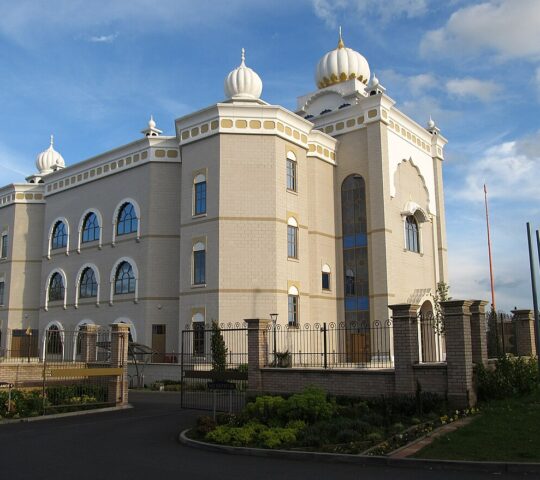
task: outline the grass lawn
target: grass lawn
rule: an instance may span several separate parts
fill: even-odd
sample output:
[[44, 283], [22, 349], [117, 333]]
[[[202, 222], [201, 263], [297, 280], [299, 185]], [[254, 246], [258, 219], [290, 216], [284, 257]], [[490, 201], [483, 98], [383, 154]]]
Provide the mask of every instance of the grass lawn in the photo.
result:
[[540, 462], [540, 392], [525, 397], [494, 401], [480, 406], [482, 414], [470, 424], [452, 433], [438, 439], [413, 456], [420, 458], [458, 460], [495, 461], [534, 462]]

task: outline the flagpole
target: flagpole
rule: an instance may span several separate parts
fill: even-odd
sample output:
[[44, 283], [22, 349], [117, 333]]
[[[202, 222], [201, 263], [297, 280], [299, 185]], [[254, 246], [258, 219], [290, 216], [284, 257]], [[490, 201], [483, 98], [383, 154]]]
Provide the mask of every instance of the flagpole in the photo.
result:
[[490, 275], [490, 279], [492, 306], [492, 311], [496, 311], [495, 294], [494, 286], [493, 267], [492, 258], [491, 241], [490, 234], [489, 215], [488, 210], [487, 189], [484, 183], [485, 207], [486, 219], [487, 233], [488, 251], [489, 261]]

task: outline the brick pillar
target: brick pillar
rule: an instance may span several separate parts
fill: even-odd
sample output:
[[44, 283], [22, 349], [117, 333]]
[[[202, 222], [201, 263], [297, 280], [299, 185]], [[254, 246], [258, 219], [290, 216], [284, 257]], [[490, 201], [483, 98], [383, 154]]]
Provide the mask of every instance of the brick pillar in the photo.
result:
[[517, 356], [535, 356], [537, 352], [536, 351], [534, 320], [534, 310], [522, 309], [520, 310], [512, 310], [515, 320], [516, 344]]
[[269, 333], [268, 328], [271, 320], [265, 319], [245, 319], [248, 326], [248, 391], [252, 393], [262, 392], [262, 379], [260, 369], [267, 364], [268, 356], [268, 345], [267, 338]]
[[117, 405], [126, 405], [128, 402], [128, 376], [127, 372], [128, 366], [128, 352], [129, 326], [121, 323], [111, 325], [111, 353], [110, 368], [123, 368], [123, 375], [111, 377], [108, 387], [108, 402]]
[[473, 363], [487, 365], [488, 361], [487, 344], [487, 323], [485, 307], [488, 303], [487, 301], [475, 300], [471, 302], [470, 310], [471, 336], [472, 358]]
[[98, 325], [83, 325], [80, 330], [79, 335], [81, 335], [81, 358], [82, 362], [88, 363], [95, 362], [97, 358], [97, 341]]
[[473, 383], [473, 371], [471, 329], [471, 314], [470, 309], [472, 301], [452, 300], [441, 302], [444, 318], [444, 325], [446, 336], [448, 393], [448, 400], [450, 405], [455, 408], [466, 408], [476, 404], [476, 395]]
[[392, 311], [394, 354], [395, 376], [395, 394], [414, 394], [416, 390], [416, 384], [413, 366], [419, 363], [418, 312], [421, 306], [412, 304], [398, 304], [388, 306]]

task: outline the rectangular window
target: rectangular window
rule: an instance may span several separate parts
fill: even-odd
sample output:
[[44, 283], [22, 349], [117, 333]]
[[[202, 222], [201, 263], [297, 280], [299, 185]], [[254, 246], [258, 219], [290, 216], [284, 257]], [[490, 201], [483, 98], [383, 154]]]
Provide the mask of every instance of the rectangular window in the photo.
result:
[[7, 234], [3, 234], [1, 240], [1, 258], [7, 258], [8, 254], [8, 250], [9, 244], [8, 236]]
[[205, 355], [205, 322], [193, 322], [193, 355]]
[[206, 213], [206, 181], [195, 183], [195, 196], [194, 215], [200, 215]]
[[292, 191], [296, 191], [297, 189], [296, 172], [296, 162], [290, 159], [287, 159], [287, 189]]
[[4, 281], [0, 281], [0, 305], [4, 305], [4, 293], [5, 285]]
[[324, 272], [322, 272], [322, 289], [325, 290], [330, 290], [330, 273]]
[[298, 295], [288, 295], [288, 322], [289, 326], [298, 326]]
[[194, 274], [193, 279], [193, 285], [201, 285], [206, 283], [205, 274], [205, 258], [206, 254], [205, 250], [202, 250], [193, 252], [193, 266], [194, 266], [193, 270]]
[[298, 259], [298, 227], [293, 227], [295, 226], [288, 225], [287, 248], [288, 246], [288, 257]]

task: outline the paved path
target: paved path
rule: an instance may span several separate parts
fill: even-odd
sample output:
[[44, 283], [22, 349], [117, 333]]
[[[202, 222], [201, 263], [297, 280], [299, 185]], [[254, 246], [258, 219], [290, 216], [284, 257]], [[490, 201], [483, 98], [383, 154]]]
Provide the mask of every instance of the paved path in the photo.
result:
[[338, 479], [395, 480], [458, 480], [517, 479], [526, 477], [517, 474], [495, 475], [480, 473], [450, 472], [361, 466], [238, 456], [202, 451], [178, 445], [176, 438], [180, 430], [190, 426], [199, 412], [183, 411], [179, 408], [179, 395], [172, 393], [130, 393], [130, 400], [136, 408], [124, 411], [0, 426], [0, 478], [12, 480], [86, 480], [191, 479], [236, 480], [261, 479], [298, 480]]

